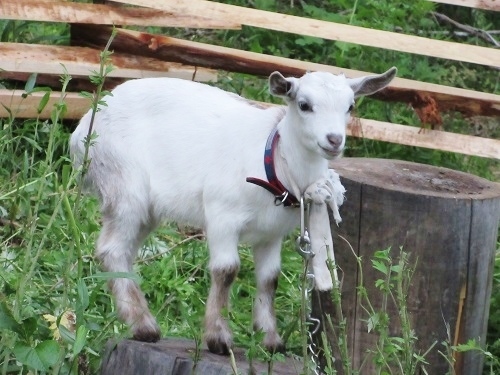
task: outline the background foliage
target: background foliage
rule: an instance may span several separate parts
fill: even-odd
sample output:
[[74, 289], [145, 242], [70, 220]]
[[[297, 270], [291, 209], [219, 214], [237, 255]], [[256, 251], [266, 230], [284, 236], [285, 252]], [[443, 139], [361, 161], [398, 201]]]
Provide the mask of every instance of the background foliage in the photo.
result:
[[[117, 321], [106, 287], [107, 274], [100, 273], [92, 253], [99, 228], [98, 204], [92, 197], [80, 197], [68, 156], [68, 137], [75, 124], [63, 120], [65, 105], [62, 99], [49, 120], [34, 119], [22, 121], [11, 118], [0, 119], [0, 373], [58, 373], [89, 374], [97, 372], [104, 343], [110, 338], [126, 336], [126, 328]], [[496, 69], [296, 35], [245, 27], [242, 31], [219, 31], [149, 28], [150, 31], [253, 51], [367, 71], [382, 72], [394, 64], [402, 77], [499, 94], [499, 75]], [[164, 333], [200, 339], [202, 319], [209, 281], [206, 268], [208, 253], [202, 236], [174, 226], [168, 226], [161, 229], [146, 242], [136, 266], [152, 310], [159, 318]], [[456, 40], [452, 30], [436, 22], [429, 12], [437, 9], [459, 22], [486, 30], [500, 30], [497, 13], [443, 5], [420, 0], [405, 3], [386, 0], [313, 0], [309, 1], [233, 0], [234, 4], [373, 28], [441, 39]], [[346, 155], [395, 158], [442, 166], [473, 173], [492, 180], [499, 178], [499, 161], [359, 139], [349, 139]], [[298, 289], [301, 259], [293, 250], [292, 240], [287, 240], [283, 256], [283, 271], [277, 295], [277, 311], [291, 312], [278, 315], [280, 331], [284, 333], [290, 353], [301, 354], [301, 339], [297, 333], [300, 298]], [[251, 255], [248, 249], [242, 247], [242, 269], [230, 297], [238, 306], [229, 311], [237, 345], [247, 348], [249, 356], [266, 358], [251, 327], [252, 297], [255, 293]], [[30, 22], [0, 21], [0, 40], [34, 43], [69, 44], [68, 25]], [[366, 98], [358, 103], [358, 116], [416, 126], [421, 126], [411, 108], [401, 104], [385, 103]], [[250, 98], [271, 101], [263, 78], [223, 73], [219, 86]], [[500, 132], [499, 124], [486, 119], [466, 119], [454, 112], [444, 116], [446, 130], [498, 138]], [[500, 256], [497, 256], [488, 337], [488, 349], [495, 355], [487, 360], [494, 364], [500, 353]], [[27, 84], [0, 80], [2, 86], [24, 88], [29, 92], [36, 87], [34, 79]], [[483, 40], [468, 36], [457, 41], [486, 46]]]

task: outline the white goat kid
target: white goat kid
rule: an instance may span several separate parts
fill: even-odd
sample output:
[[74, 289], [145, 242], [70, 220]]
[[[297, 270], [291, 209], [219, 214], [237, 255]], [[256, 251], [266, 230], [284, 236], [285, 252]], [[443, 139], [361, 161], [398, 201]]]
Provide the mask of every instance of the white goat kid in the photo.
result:
[[[280, 267], [280, 251], [283, 237], [299, 224], [299, 210], [274, 204], [275, 197], [259, 186], [246, 182], [247, 176], [266, 180], [263, 154], [268, 137], [275, 127], [279, 133], [274, 154], [274, 164], [277, 178], [290, 193], [299, 198], [313, 182], [328, 176], [328, 160], [340, 155], [344, 147], [346, 135], [345, 129], [356, 96], [371, 94], [387, 86], [397, 73], [393, 67], [387, 73], [354, 79], [318, 72], [309, 73], [300, 78], [286, 78], [276, 71], [269, 77], [270, 93], [286, 99], [287, 107], [261, 108], [238, 96], [207, 85], [178, 79], [158, 78], [133, 80], [120, 85], [106, 99], [107, 105], [96, 114], [93, 131], [97, 134], [89, 151], [90, 163], [83, 183], [99, 196], [102, 207], [102, 230], [98, 240], [96, 254], [107, 272], [131, 272], [133, 261], [145, 237], [163, 221], [185, 222], [205, 229], [210, 255], [211, 287], [207, 302], [205, 320], [205, 338], [211, 352], [225, 354], [232, 345], [232, 335], [220, 311], [228, 304], [229, 289], [239, 269], [238, 242], [243, 241], [253, 246], [257, 287], [254, 311], [254, 327], [265, 332], [264, 345], [271, 351], [283, 349], [277, 330], [273, 303]], [[134, 338], [143, 341], [158, 341], [161, 332], [138, 285], [132, 279], [118, 278], [108, 283], [116, 301], [118, 317], [130, 326]], [[83, 118], [71, 137], [70, 145], [75, 165], [81, 165], [91, 117], [90, 111]], [[315, 285], [319, 290], [331, 287], [331, 280]]]

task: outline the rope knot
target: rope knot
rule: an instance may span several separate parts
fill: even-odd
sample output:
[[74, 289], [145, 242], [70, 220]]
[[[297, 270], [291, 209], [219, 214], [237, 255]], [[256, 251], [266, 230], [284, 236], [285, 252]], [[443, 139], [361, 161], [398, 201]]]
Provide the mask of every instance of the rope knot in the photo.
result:
[[341, 184], [339, 175], [333, 170], [329, 169], [327, 175], [310, 185], [306, 190], [304, 194], [305, 201], [320, 205], [327, 204], [332, 210], [334, 219], [337, 225], [342, 221], [339, 211], [339, 207], [343, 204], [345, 189], [343, 185]]

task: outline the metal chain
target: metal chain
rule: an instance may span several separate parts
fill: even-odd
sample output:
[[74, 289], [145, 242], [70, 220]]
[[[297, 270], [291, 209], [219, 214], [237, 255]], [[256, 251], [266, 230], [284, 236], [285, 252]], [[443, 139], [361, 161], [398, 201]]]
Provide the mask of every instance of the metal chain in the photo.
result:
[[304, 260], [305, 287], [300, 286], [303, 300], [305, 301], [305, 320], [308, 325], [312, 325], [313, 329], [308, 329], [308, 349], [310, 360], [314, 367], [313, 371], [314, 375], [319, 375], [319, 363], [318, 354], [313, 339], [313, 335], [316, 334], [320, 327], [320, 320], [311, 316], [312, 308], [310, 294], [314, 287], [314, 273], [313, 273], [310, 265], [310, 261], [315, 255], [311, 248], [311, 243], [309, 235], [309, 231], [310, 203], [305, 203], [303, 195], [300, 199], [300, 234], [296, 242], [297, 252], [301, 255]]

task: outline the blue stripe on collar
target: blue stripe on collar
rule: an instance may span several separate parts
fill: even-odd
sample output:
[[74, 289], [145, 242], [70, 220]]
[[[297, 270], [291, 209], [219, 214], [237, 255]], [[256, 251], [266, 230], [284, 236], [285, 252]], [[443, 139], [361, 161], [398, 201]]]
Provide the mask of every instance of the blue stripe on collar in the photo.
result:
[[274, 154], [279, 138], [279, 133], [276, 126], [271, 132], [267, 140], [264, 155], [264, 164], [266, 175], [268, 181], [252, 177], [248, 177], [246, 181], [260, 186], [271, 192], [275, 197], [275, 204], [278, 205], [282, 204], [285, 206], [297, 206], [299, 202], [298, 202], [297, 198], [288, 191], [279, 180], [276, 175], [274, 161]]

